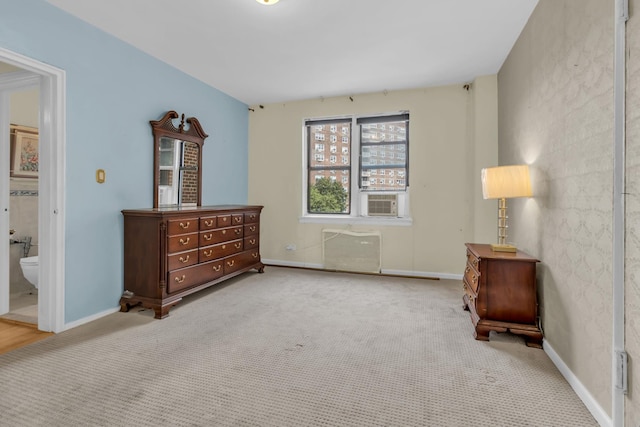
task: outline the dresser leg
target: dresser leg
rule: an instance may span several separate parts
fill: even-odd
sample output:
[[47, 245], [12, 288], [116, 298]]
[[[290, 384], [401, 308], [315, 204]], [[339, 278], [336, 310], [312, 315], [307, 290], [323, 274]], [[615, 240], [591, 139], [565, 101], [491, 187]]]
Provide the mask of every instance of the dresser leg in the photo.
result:
[[485, 328], [478, 326], [477, 325], [474, 331], [474, 338], [477, 340], [485, 341], [489, 341], [489, 337], [490, 329]]

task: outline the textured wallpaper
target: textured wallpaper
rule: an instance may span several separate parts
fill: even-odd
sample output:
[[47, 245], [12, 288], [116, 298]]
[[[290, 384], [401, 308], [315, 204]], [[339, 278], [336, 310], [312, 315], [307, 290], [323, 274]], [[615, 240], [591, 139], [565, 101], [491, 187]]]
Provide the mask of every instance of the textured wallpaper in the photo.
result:
[[499, 107], [499, 164], [528, 163], [533, 167], [534, 199], [510, 201], [510, 239], [519, 247], [540, 259], [538, 274], [542, 326], [545, 338], [606, 412], [611, 413], [612, 279], [613, 101], [613, 1], [591, 0], [541, 0], [498, 75]]
[[625, 340], [630, 362], [629, 392], [625, 405], [625, 426], [640, 426], [640, 0], [630, 0], [631, 17], [627, 24], [627, 47], [628, 51], [627, 74], [627, 115], [626, 130], [627, 134], [626, 159], [627, 170], [626, 177], [626, 244], [625, 292]]

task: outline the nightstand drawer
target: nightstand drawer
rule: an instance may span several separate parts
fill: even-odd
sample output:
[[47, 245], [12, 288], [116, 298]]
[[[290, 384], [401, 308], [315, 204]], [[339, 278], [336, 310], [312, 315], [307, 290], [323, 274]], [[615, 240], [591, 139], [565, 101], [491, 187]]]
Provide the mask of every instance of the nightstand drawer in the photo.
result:
[[468, 262], [465, 269], [464, 277], [464, 281], [472, 288], [474, 292], [478, 293], [478, 286], [480, 275]]
[[467, 251], [467, 264], [476, 270], [476, 272], [480, 272], [479, 262], [479, 258], [474, 255], [473, 253], [468, 250]]

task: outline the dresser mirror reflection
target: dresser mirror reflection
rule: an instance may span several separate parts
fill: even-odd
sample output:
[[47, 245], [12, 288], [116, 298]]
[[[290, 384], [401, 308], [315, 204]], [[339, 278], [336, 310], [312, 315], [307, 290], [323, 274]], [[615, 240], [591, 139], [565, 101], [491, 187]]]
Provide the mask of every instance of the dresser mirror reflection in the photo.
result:
[[208, 136], [203, 130], [198, 120], [194, 117], [186, 118], [184, 114], [180, 117], [176, 111], [168, 111], [160, 120], [150, 121], [154, 138], [154, 188], [153, 207], [190, 206], [201, 206], [202, 180], [201, 168], [202, 164], [202, 148], [205, 140]]

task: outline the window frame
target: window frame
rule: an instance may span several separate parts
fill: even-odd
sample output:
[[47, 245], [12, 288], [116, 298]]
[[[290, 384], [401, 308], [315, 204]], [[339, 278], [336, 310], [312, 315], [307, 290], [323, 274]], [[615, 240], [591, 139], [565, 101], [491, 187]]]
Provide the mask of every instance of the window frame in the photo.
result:
[[[350, 115], [304, 119], [302, 128], [303, 144], [303, 160], [302, 164], [303, 178], [303, 190], [301, 223], [325, 223], [348, 224], [356, 223], [407, 226], [412, 224], [409, 201], [410, 188], [409, 183], [409, 134], [409, 111], [400, 111], [399, 112], [361, 115]], [[310, 164], [314, 138], [311, 134], [317, 131], [317, 125], [350, 122], [349, 167], [339, 162], [319, 169], [344, 169], [349, 171], [348, 210], [344, 213], [321, 213], [309, 212], [309, 177], [312, 171]], [[361, 123], [381, 123], [395, 121], [402, 121], [398, 119], [406, 120], [406, 130], [404, 141], [385, 141], [385, 145], [403, 145], [405, 154], [403, 179], [405, 183], [404, 190], [391, 189], [387, 190], [363, 190], [361, 186], [362, 176], [361, 177], [362, 166]], [[398, 194], [398, 215], [393, 217], [373, 216], [367, 215], [367, 198], [369, 194]], [[337, 128], [343, 133], [343, 125]], [[380, 168], [368, 168], [374, 170], [380, 170]]]

